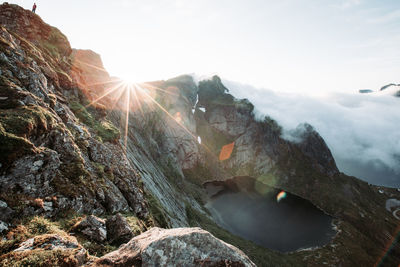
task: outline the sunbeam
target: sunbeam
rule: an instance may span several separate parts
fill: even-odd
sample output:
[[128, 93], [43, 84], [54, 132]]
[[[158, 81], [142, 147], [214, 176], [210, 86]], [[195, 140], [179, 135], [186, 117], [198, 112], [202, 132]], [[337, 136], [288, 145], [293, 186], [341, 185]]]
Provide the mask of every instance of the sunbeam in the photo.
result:
[[129, 121], [130, 103], [130, 92], [131, 88], [132, 87], [128, 86], [126, 92], [127, 94], [126, 99], [127, 97], [126, 106], [125, 130], [125, 136], [124, 141], [125, 153], [127, 150], [127, 145], [128, 129]]
[[122, 84], [118, 84], [116, 85], [101, 96], [94, 100], [89, 103], [86, 107], [92, 106], [93, 105], [108, 95], [109, 95], [115, 91], [119, 89], [121, 89]]

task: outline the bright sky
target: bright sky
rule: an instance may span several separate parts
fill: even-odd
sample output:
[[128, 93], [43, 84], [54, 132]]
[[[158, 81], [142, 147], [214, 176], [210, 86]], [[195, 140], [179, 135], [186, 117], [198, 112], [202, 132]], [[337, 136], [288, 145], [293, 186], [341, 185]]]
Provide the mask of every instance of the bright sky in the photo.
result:
[[[110, 74], [137, 82], [170, 78], [179, 74], [194, 73], [201, 75], [218, 74], [228, 79], [281, 91], [293, 91], [312, 94], [330, 91], [353, 92], [359, 89], [378, 89], [383, 85], [394, 82], [400, 83], [400, 0], [111, 0], [71, 0], [67, 1], [37, 0], [37, 13], [48, 23], [59, 28], [69, 39], [73, 47], [93, 50], [101, 55], [105, 66]], [[17, 0], [9, 1], [30, 9], [34, 1]]]

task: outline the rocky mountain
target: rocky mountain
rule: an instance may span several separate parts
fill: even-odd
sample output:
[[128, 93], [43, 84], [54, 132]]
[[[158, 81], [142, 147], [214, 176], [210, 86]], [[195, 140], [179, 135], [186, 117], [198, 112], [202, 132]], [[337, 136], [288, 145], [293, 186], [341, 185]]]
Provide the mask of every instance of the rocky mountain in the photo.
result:
[[[378, 92], [386, 91], [384, 92], [387, 93], [397, 97], [400, 97], [400, 84], [391, 83], [386, 85], [385, 85], [380, 88]], [[372, 93], [376, 92], [374, 90], [366, 89], [363, 89], [359, 90], [359, 93], [363, 93], [364, 94], [368, 93]]]
[[[155, 266], [179, 263], [185, 266], [334, 266], [374, 265], [389, 266], [400, 263], [400, 248], [396, 241], [400, 192], [394, 189], [373, 186], [339, 172], [331, 153], [324, 141], [311, 125], [303, 124], [290, 133], [291, 138], [282, 138], [282, 128], [271, 118], [256, 119], [253, 106], [247, 99], [235, 99], [217, 76], [196, 83], [190, 75], [184, 75], [169, 80], [137, 84], [128, 84], [109, 76], [97, 54], [91, 51], [71, 49], [67, 38], [57, 29], [46, 24], [36, 15], [15, 5], [5, 4], [0, 7], [0, 230], [3, 237], [0, 244], [0, 264], [6, 266], [32, 265], [53, 266]], [[332, 218], [336, 234], [332, 240], [324, 246], [283, 253], [266, 248], [231, 233], [222, 227], [210, 213], [206, 205], [211, 199], [203, 185], [211, 181], [222, 186], [238, 176], [245, 176], [265, 186], [284, 191], [310, 202]], [[395, 204], [386, 209], [388, 199]]]

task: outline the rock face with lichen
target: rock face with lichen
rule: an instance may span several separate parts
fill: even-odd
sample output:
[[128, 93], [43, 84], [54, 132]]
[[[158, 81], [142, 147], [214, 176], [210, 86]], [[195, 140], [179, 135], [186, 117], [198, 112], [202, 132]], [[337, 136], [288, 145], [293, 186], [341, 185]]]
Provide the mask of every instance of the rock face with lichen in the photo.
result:
[[[87, 84], [94, 81], [104, 82], [108, 77], [99, 75], [97, 69], [91, 74], [91, 70], [74, 62], [84, 62], [93, 57], [92, 52], [72, 50], [66, 37], [58, 30], [44, 23], [38, 16], [15, 5], [3, 4], [0, 8], [0, 31], [1, 59], [0, 101], [0, 197], [12, 209], [23, 206], [15, 216], [22, 214], [25, 216], [44, 213], [48, 216], [53, 216], [69, 210], [85, 213], [101, 214], [106, 212], [131, 211], [143, 217], [148, 215], [139, 175], [126, 158], [122, 147], [118, 142], [121, 133], [105, 116], [102, 106], [86, 106], [95, 96]], [[87, 82], [75, 80], [80, 76], [91, 77]], [[44, 205], [31, 205], [35, 199], [43, 201]], [[91, 64], [98, 64], [102, 67], [98, 60]], [[13, 216], [8, 216], [9, 221]]]
[[128, 243], [124, 245], [117, 250], [98, 259], [92, 266], [239, 266], [255, 266], [255, 264], [240, 250], [214, 237], [210, 233], [199, 228], [177, 228], [168, 230], [157, 228], [152, 229], [141, 235], [134, 238]]

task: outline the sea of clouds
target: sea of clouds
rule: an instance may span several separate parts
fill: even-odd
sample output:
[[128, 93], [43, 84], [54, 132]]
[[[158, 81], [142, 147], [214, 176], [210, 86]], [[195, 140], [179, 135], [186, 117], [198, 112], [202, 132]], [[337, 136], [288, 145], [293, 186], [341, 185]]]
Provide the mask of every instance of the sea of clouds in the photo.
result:
[[330, 94], [323, 97], [319, 97], [293, 93], [284, 93], [266, 89], [257, 88], [252, 86], [226, 80], [222, 80], [224, 84], [236, 98], [248, 98], [255, 106], [257, 116], [268, 115], [278, 121], [284, 128], [284, 137], [289, 130], [296, 128], [298, 124], [306, 122], [312, 125], [325, 140], [333, 155], [340, 170], [346, 174], [355, 176], [373, 184], [400, 187], [400, 97], [395, 97], [388, 91], [361, 94], [356, 91], [351, 94], [340, 93]]

